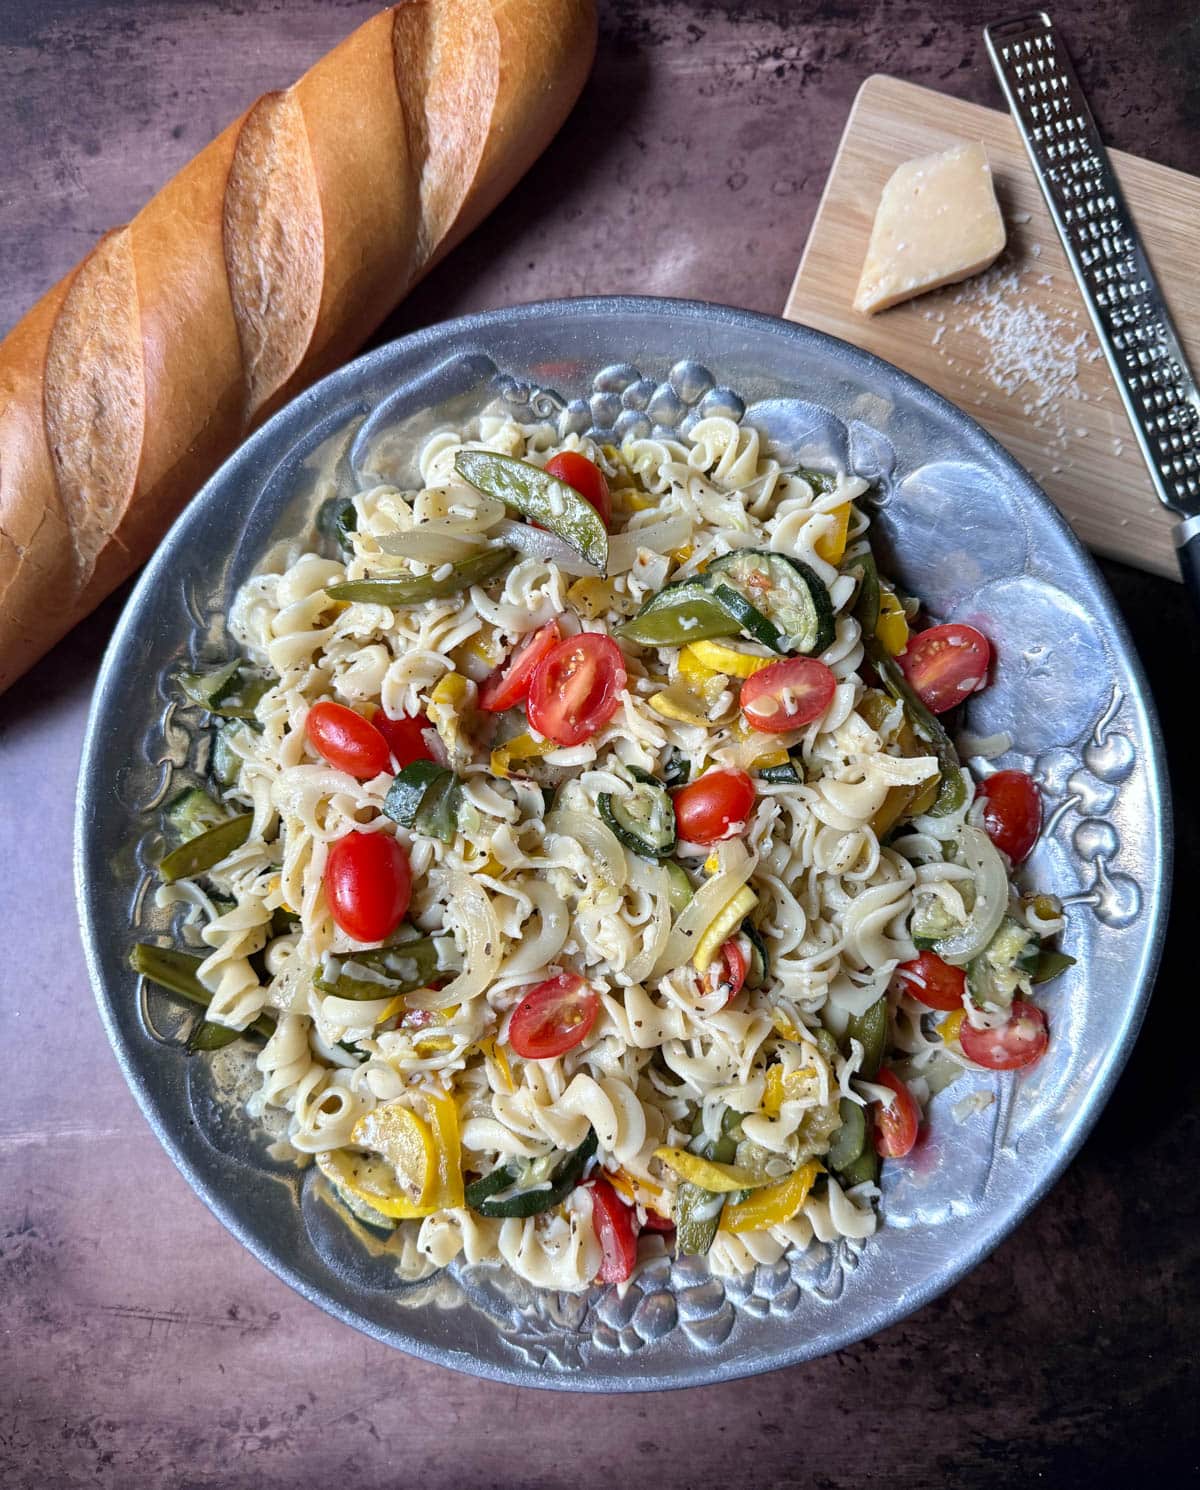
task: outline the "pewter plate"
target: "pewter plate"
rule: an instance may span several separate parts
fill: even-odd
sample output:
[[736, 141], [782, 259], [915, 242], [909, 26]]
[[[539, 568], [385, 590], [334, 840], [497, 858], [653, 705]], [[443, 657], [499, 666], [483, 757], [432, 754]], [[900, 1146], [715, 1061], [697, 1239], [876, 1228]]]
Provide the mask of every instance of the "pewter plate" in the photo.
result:
[[[76, 878], [84, 942], [99, 1007], [124, 1074], [159, 1138], [201, 1198], [254, 1254], [307, 1298], [378, 1339], [455, 1369], [525, 1385], [591, 1391], [652, 1390], [710, 1383], [798, 1362], [841, 1348], [893, 1323], [953, 1284], [1008, 1234], [1062, 1172], [1106, 1102], [1144, 1015], [1164, 928], [1171, 847], [1161, 740], [1142, 673], [1112, 600], [1092, 562], [1030, 477], [975, 423], [923, 385], [851, 345], [783, 321], [698, 303], [619, 298], [555, 302], [474, 316], [426, 330], [374, 351], [314, 387], [253, 436], [191, 503], [145, 571], [120, 621], [100, 673], [83, 754], [77, 815]], [[978, 735], [1008, 731], [1015, 745], [1001, 762], [1035, 772], [1049, 802], [1046, 834], [1020, 878], [1070, 902], [1064, 946], [1079, 962], [1044, 993], [1054, 1035], [1047, 1057], [1025, 1077], [973, 1075], [933, 1100], [927, 1138], [908, 1162], [885, 1166], [882, 1229], [864, 1248], [820, 1244], [738, 1281], [710, 1277], [702, 1261], [650, 1254], [625, 1292], [598, 1287], [585, 1297], [537, 1292], [497, 1266], [454, 1267], [417, 1284], [399, 1284], [388, 1245], [329, 1205], [319, 1174], [274, 1161], [239, 1105], [247, 1077], [239, 1045], [211, 1060], [185, 1059], [172, 1041], [178, 1017], [168, 1000], [139, 987], [126, 962], [131, 942], [171, 931], [152, 894], [159, 805], [203, 769], [208, 742], [198, 713], [180, 708], [168, 682], [179, 666], [223, 656], [222, 617], [231, 596], [275, 539], [304, 532], [322, 495], [372, 469], [403, 481], [416, 441], [442, 418], [467, 416], [498, 396], [519, 413], [618, 439], [630, 431], [675, 431], [716, 410], [755, 424], [781, 460], [853, 469], [875, 483], [877, 531], [893, 572], [939, 616], [978, 624], [997, 649], [994, 685], [969, 703], [967, 726]], [[986, 1090], [993, 1102], [960, 1125], [949, 1109], [969, 1090]]]

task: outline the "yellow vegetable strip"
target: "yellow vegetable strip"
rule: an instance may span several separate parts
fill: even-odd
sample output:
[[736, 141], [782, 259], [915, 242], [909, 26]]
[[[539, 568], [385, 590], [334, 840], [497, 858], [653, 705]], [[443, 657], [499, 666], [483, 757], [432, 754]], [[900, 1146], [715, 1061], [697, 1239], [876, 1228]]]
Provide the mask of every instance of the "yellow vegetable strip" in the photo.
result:
[[764, 1229], [790, 1221], [801, 1209], [818, 1175], [823, 1172], [823, 1168], [816, 1160], [810, 1160], [785, 1179], [775, 1184], [757, 1190], [754, 1194], [739, 1202], [726, 1204], [721, 1215], [720, 1229], [736, 1234]]
[[693, 964], [697, 971], [703, 973], [715, 959], [723, 943], [740, 927], [743, 920], [758, 905], [758, 896], [744, 885], [719, 912], [700, 938], [693, 959]]
[[715, 1193], [730, 1193], [744, 1189], [752, 1189], [770, 1185], [771, 1180], [744, 1167], [706, 1159], [682, 1149], [663, 1147], [655, 1150], [654, 1157], [674, 1170], [680, 1178]]
[[880, 613], [876, 628], [876, 636], [890, 655], [897, 656], [905, 650], [909, 636], [908, 622], [902, 606], [897, 596], [889, 590], [881, 589], [880, 596]]
[[831, 510], [827, 515], [836, 518], [836, 525], [825, 532], [815, 541], [814, 548], [818, 556], [830, 563], [836, 565], [840, 563], [845, 551], [847, 539], [851, 504], [846, 502]]
[[682, 670], [685, 656], [697, 664], [716, 673], [746, 679], [780, 659], [743, 652], [731, 646], [712, 640], [700, 640], [688, 644], [681, 655], [680, 664]]

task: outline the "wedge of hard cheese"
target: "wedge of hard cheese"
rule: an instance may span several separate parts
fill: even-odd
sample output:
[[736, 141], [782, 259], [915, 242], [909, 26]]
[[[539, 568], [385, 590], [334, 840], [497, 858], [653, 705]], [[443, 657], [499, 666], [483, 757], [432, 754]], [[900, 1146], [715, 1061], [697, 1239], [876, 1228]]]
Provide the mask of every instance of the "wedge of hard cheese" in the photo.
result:
[[970, 142], [901, 164], [886, 183], [878, 208], [854, 304], [856, 310], [869, 315], [932, 289], [967, 278], [991, 265], [1005, 246], [1006, 236], [984, 147], [980, 142]]

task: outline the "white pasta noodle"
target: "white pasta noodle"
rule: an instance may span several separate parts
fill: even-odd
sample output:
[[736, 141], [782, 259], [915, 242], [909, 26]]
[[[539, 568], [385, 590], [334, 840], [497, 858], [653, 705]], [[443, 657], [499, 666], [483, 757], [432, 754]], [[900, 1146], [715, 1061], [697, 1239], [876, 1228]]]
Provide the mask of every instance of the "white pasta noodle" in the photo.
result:
[[[955, 845], [981, 818], [970, 800], [929, 810], [940, 757], [908, 728], [905, 707], [869, 684], [875, 639], [861, 633], [857, 569], [840, 565], [842, 543], [862, 550], [870, 525], [861, 478], [788, 469], [768, 451], [762, 432], [722, 415], [697, 419], [687, 437], [627, 439], [619, 451], [489, 408], [466, 427], [436, 430], [416, 454], [385, 436], [354, 504], [354, 530], [341, 559], [280, 543], [235, 598], [227, 628], [250, 664], [275, 674], [249, 720], [222, 725], [222, 743], [235, 775], [222, 800], [253, 818], [249, 839], [206, 875], [159, 890], [158, 904], [177, 908], [184, 939], [204, 955], [198, 967], [212, 1022], [240, 1031], [264, 1014], [275, 1026], [258, 1056], [253, 1115], [278, 1118], [294, 1151], [314, 1155], [354, 1209], [383, 1225], [370, 1200], [380, 1172], [400, 1183], [406, 1158], [380, 1137], [390, 1119], [457, 1125], [436, 1133], [456, 1172], [489, 1180], [501, 1213], [482, 1215], [429, 1170], [417, 1218], [401, 1221], [390, 1254], [405, 1279], [449, 1264], [502, 1262], [534, 1286], [577, 1292], [595, 1280], [603, 1257], [599, 1191], [577, 1183], [550, 1197], [552, 1170], [579, 1149], [575, 1179], [602, 1175], [636, 1208], [677, 1209], [680, 1177], [659, 1151], [686, 1146], [702, 1158], [726, 1146], [783, 1195], [803, 1164], [826, 1158], [845, 1103], [892, 1107], [892, 1088], [864, 1079], [868, 1011], [887, 1010], [889, 1059], [922, 1101], [965, 1068], [896, 968], [915, 956], [914, 909], [948, 927], [969, 922], [976, 883]], [[567, 745], [529, 735], [525, 717], [480, 710], [478, 687], [517, 644], [553, 621], [563, 637], [614, 630], [644, 601], [735, 549], [794, 558], [827, 591], [834, 638], [819, 660], [832, 674], [828, 707], [790, 733], [767, 736], [741, 725], [736, 678], [698, 672], [698, 649], [624, 645], [626, 678], [601, 729]], [[608, 574], [551, 556], [562, 539], [527, 545], [508, 508], [461, 480], [454, 459], [465, 448], [516, 456], [540, 467], [563, 450], [585, 455], [608, 476], [615, 513]], [[746, 823], [716, 849], [680, 844], [674, 866], [656, 861], [611, 815], [643, 771], [661, 775], [682, 756], [691, 774], [794, 760], [793, 780], [761, 775]], [[393, 772], [356, 773], [321, 757], [305, 730], [310, 709], [324, 699], [393, 720], [425, 718], [424, 746], [460, 778], [458, 821], [435, 836], [389, 801]], [[876, 1230], [878, 1189], [867, 1178], [846, 1191], [832, 1172], [748, 1231], [717, 1224], [707, 1258], [716, 1274], [741, 1274], [816, 1242], [862, 1243]], [[325, 886], [334, 846], [351, 833], [395, 835], [411, 866], [410, 953], [356, 942], [335, 918]], [[523, 549], [507, 570], [485, 584], [415, 604], [334, 603], [328, 588], [345, 580], [433, 575], [515, 533]], [[586, 1005], [582, 1037], [539, 1060], [513, 1032], [529, 989], [566, 973]], [[1042, 896], [1015, 906], [1013, 924], [1044, 940], [1063, 928], [1062, 905]], [[703, 687], [707, 725], [651, 705], [663, 689]], [[767, 962], [733, 998], [728, 980], [753, 949], [738, 927], [748, 915]], [[539, 1214], [503, 1214], [507, 1186], [549, 1193]], [[735, 951], [694, 966], [703, 935], [718, 921]], [[412, 468], [420, 473], [415, 491], [379, 480]], [[922, 814], [896, 837], [897, 806]]]

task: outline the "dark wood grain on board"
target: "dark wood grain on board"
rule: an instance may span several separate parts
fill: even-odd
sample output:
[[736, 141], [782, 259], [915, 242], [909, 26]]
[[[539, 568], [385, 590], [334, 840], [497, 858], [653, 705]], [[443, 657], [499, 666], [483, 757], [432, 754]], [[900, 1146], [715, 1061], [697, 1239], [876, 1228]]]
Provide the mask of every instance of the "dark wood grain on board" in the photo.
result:
[[[1105, 568], [1147, 664], [1173, 758], [1179, 837], [1178, 890], [1163, 973], [1139, 1046], [1097, 1129], [1062, 1181], [1007, 1243], [947, 1295], [897, 1326], [834, 1357], [767, 1377], [657, 1398], [562, 1398], [480, 1382], [411, 1361], [327, 1318], [272, 1277], [203, 1209], [153, 1138], [122, 1081], [93, 1007], [74, 924], [70, 856], [73, 783], [90, 687], [120, 596], [82, 626], [0, 703], [0, 1021], [0, 1484], [9, 1487], [293, 1487], [337, 1479], [355, 1490], [504, 1486], [815, 1487], [1184, 1485], [1197, 1475], [1196, 1023], [1193, 911], [1200, 799], [1188, 750], [1200, 653], [1181, 589], [1111, 564]], [[707, 4], [682, 0], [605, 2], [599, 63], [577, 112], [523, 186], [401, 309], [388, 335], [458, 312], [553, 295], [633, 290], [711, 298], [770, 312], [781, 308], [852, 96], [865, 75], [884, 70], [981, 102], [997, 102], [979, 35], [991, 12], [978, 2]], [[357, 0], [110, 0], [4, 0], [0, 5], [0, 329], [11, 325], [27, 305], [261, 90], [286, 82], [374, 8]], [[1054, 7], [1106, 136], [1117, 146], [1195, 171], [1200, 141], [1200, 24], [1194, 6], [1065, 0]]]

